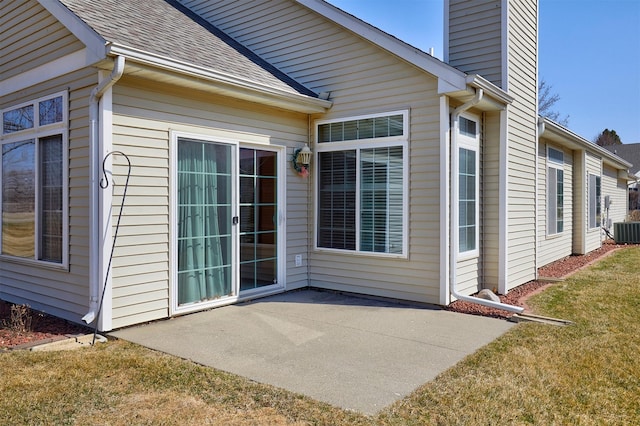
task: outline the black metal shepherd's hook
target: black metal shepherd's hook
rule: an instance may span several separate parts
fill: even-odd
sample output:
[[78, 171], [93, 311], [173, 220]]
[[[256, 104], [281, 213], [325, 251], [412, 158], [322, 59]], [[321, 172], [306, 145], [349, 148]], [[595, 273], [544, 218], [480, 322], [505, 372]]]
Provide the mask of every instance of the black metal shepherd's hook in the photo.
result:
[[[103, 190], [109, 187], [109, 181], [105, 165], [108, 158], [113, 155], [116, 154], [123, 156], [127, 161], [128, 165], [128, 169], [118, 217], [114, 233], [110, 256], [105, 276], [105, 279], [96, 318], [99, 318], [103, 304], [107, 284], [117, 238], [124, 205], [131, 173], [131, 161], [127, 155], [120, 151], [112, 151], [105, 156], [102, 163], [102, 169], [103, 177], [100, 181], [99, 186]], [[92, 343], [94, 345], [96, 339], [99, 321], [96, 319]]]

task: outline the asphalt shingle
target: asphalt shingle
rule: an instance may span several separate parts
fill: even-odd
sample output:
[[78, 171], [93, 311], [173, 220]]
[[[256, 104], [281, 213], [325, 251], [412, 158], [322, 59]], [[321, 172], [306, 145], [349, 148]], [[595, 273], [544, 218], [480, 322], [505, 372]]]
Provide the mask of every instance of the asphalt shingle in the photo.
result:
[[616, 155], [621, 158], [632, 164], [632, 166], [629, 171], [634, 174], [640, 171], [640, 143], [636, 143], [634, 144], [627, 144], [615, 145], [603, 146], [608, 150]]
[[229, 75], [282, 91], [316, 97], [315, 93], [283, 73], [229, 36], [182, 5], [172, 0], [140, 0], [136, 1], [110, 0], [60, 0], [64, 5], [108, 42], [117, 44]]

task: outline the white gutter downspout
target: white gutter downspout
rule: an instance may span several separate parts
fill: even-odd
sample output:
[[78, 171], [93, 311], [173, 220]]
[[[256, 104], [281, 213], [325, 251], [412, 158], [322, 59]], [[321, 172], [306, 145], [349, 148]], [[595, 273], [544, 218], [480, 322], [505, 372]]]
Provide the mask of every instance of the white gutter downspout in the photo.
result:
[[476, 105], [482, 100], [483, 94], [483, 89], [477, 89], [476, 93], [473, 99], [455, 109], [452, 114], [451, 153], [452, 174], [451, 175], [451, 191], [452, 191], [450, 212], [451, 218], [450, 222], [451, 242], [450, 246], [451, 250], [450, 255], [450, 281], [449, 286], [450, 294], [457, 299], [490, 307], [517, 313], [522, 313], [525, 309], [520, 307], [493, 301], [464, 295], [456, 291], [457, 271], [456, 265], [459, 245], [458, 224], [458, 210], [454, 205], [457, 199], [458, 175], [457, 177], [458, 149], [457, 135], [459, 128], [459, 118], [460, 114]]
[[124, 70], [125, 60], [124, 56], [116, 56], [114, 63], [114, 67], [109, 77], [100, 82], [91, 92], [89, 100], [89, 109], [90, 131], [89, 136], [90, 160], [89, 171], [90, 175], [89, 198], [90, 205], [89, 210], [90, 219], [89, 232], [89, 262], [90, 293], [89, 312], [81, 319], [88, 324], [92, 323], [98, 314], [100, 291], [100, 274], [99, 247], [100, 243], [98, 181], [99, 168], [98, 149], [100, 140], [99, 125], [99, 102], [104, 93], [114, 85], [121, 77]]

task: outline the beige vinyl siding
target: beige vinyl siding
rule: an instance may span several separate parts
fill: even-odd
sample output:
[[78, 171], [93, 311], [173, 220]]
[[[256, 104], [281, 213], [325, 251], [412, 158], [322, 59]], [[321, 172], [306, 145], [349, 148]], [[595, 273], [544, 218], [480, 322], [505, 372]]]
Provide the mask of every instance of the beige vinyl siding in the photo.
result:
[[482, 141], [481, 184], [481, 209], [482, 223], [480, 240], [483, 260], [482, 266], [484, 279], [481, 284], [485, 288], [497, 291], [499, 280], [499, 259], [500, 195], [499, 191], [500, 185], [499, 179], [500, 163], [500, 111], [484, 113], [484, 136]]
[[[409, 109], [409, 188], [408, 201], [410, 208], [409, 214], [408, 259], [394, 259], [318, 251], [314, 252], [311, 265], [310, 283], [315, 286], [432, 303], [439, 303], [439, 269], [440, 261], [439, 240], [440, 236], [439, 199], [440, 184], [439, 177], [439, 103], [436, 80], [352, 35], [341, 47], [328, 51], [326, 56], [318, 55], [318, 66], [324, 69], [325, 80], [316, 80], [317, 87], [330, 91], [334, 105], [330, 113], [323, 118], [345, 118], [366, 113]], [[343, 63], [333, 63], [331, 57], [345, 57]], [[323, 39], [318, 39], [315, 49], [322, 49]]]
[[0, 74], [4, 80], [73, 52], [80, 50], [85, 46], [35, 0], [21, 1], [6, 1], [0, 2], [0, 47]]
[[[113, 263], [113, 329], [119, 327], [168, 316], [170, 303], [170, 195], [170, 131], [174, 130], [212, 138], [221, 137], [247, 142], [287, 146], [286, 155], [286, 215], [287, 289], [306, 285], [306, 255], [309, 242], [306, 233], [309, 224], [307, 207], [308, 181], [295, 175], [288, 161], [295, 146], [299, 147], [307, 140], [308, 122], [306, 115], [276, 110], [227, 98], [214, 97], [165, 85], [155, 85], [146, 81], [125, 76], [114, 88], [114, 150], [119, 150], [129, 155], [132, 163], [132, 173]], [[114, 173], [117, 182], [124, 182], [126, 170], [124, 160], [116, 156]], [[119, 211], [121, 188], [116, 188], [113, 202], [115, 215]], [[303, 254], [303, 267], [295, 267], [294, 254]]]
[[449, 43], [448, 50], [449, 64], [465, 72], [479, 74], [499, 87], [502, 87], [502, 36], [501, 32], [502, 14], [502, 1], [490, 0], [468, 1], [455, 1], [451, 0], [448, 15], [449, 21], [448, 36]]
[[457, 264], [457, 269], [456, 290], [462, 294], [469, 295], [477, 293], [480, 289], [480, 277], [482, 272], [481, 267], [481, 256], [477, 256], [472, 258], [458, 261]]
[[592, 174], [601, 177], [601, 212], [604, 212], [604, 179], [602, 179], [602, 160], [600, 157], [587, 152], [586, 157], [586, 183], [585, 187], [586, 193], [586, 224], [585, 247], [587, 253], [600, 247], [602, 239], [602, 232], [600, 227], [594, 228], [590, 228], [590, 224], [588, 219], [589, 207], [589, 180], [588, 176]]
[[508, 236], [507, 249], [508, 255], [507, 290], [534, 279], [536, 274], [535, 258], [536, 254], [536, 212], [535, 205], [536, 195], [535, 186], [537, 134], [537, 34], [537, 5], [535, 0], [509, 0], [508, 47], [508, 90], [515, 98], [513, 104], [509, 106], [508, 157]]
[[[547, 143], [544, 139], [540, 141], [538, 155], [538, 261], [538, 267], [542, 266], [570, 255], [573, 253], [573, 186], [573, 152], [556, 145]], [[549, 171], [548, 164], [548, 147], [564, 152], [563, 175], [563, 207], [564, 211], [563, 220], [563, 232], [554, 234], [548, 234], [548, 175]]]
[[30, 263], [0, 259], [0, 298], [13, 302], [26, 303], [35, 308], [74, 322], [81, 322], [81, 317], [89, 310], [89, 284], [88, 180], [88, 101], [91, 89], [97, 84], [98, 76], [97, 71], [90, 69], [83, 69], [2, 97], [0, 101], [0, 108], [31, 100], [68, 89], [69, 99], [68, 155], [69, 167], [68, 187], [69, 221], [69, 270], [48, 267], [40, 263]]
[[[603, 167], [602, 184], [603, 214], [603, 225], [613, 233], [613, 223], [625, 221], [628, 211], [628, 192], [626, 180], [618, 179], [618, 169], [605, 164]], [[606, 195], [610, 197], [610, 205], [608, 211], [606, 208], [605, 199]]]
[[[409, 204], [410, 208], [409, 259], [391, 259], [386, 257], [338, 253], [311, 249], [310, 268], [310, 282], [312, 286], [434, 303], [439, 303], [440, 226], [439, 209], [439, 100], [436, 80], [423, 72], [298, 4], [288, 0], [272, 1], [267, 4], [243, 0], [233, 2], [184, 0], [185, 4], [283, 71], [316, 92], [330, 92], [334, 105], [327, 115], [315, 115], [311, 119], [331, 119], [409, 109], [410, 134], [409, 138], [410, 174]], [[314, 236], [313, 221], [306, 230], [309, 236]], [[308, 207], [313, 211], [314, 205]]]

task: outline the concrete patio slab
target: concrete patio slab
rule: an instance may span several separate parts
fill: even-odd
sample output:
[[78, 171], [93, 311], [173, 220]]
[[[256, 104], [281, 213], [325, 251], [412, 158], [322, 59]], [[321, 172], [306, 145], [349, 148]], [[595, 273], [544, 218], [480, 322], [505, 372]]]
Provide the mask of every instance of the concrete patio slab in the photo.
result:
[[513, 324], [503, 320], [460, 314], [438, 309], [308, 289], [296, 291], [140, 326], [114, 331], [110, 335], [202, 364], [306, 395], [339, 407], [371, 414], [400, 399], [508, 330]]

